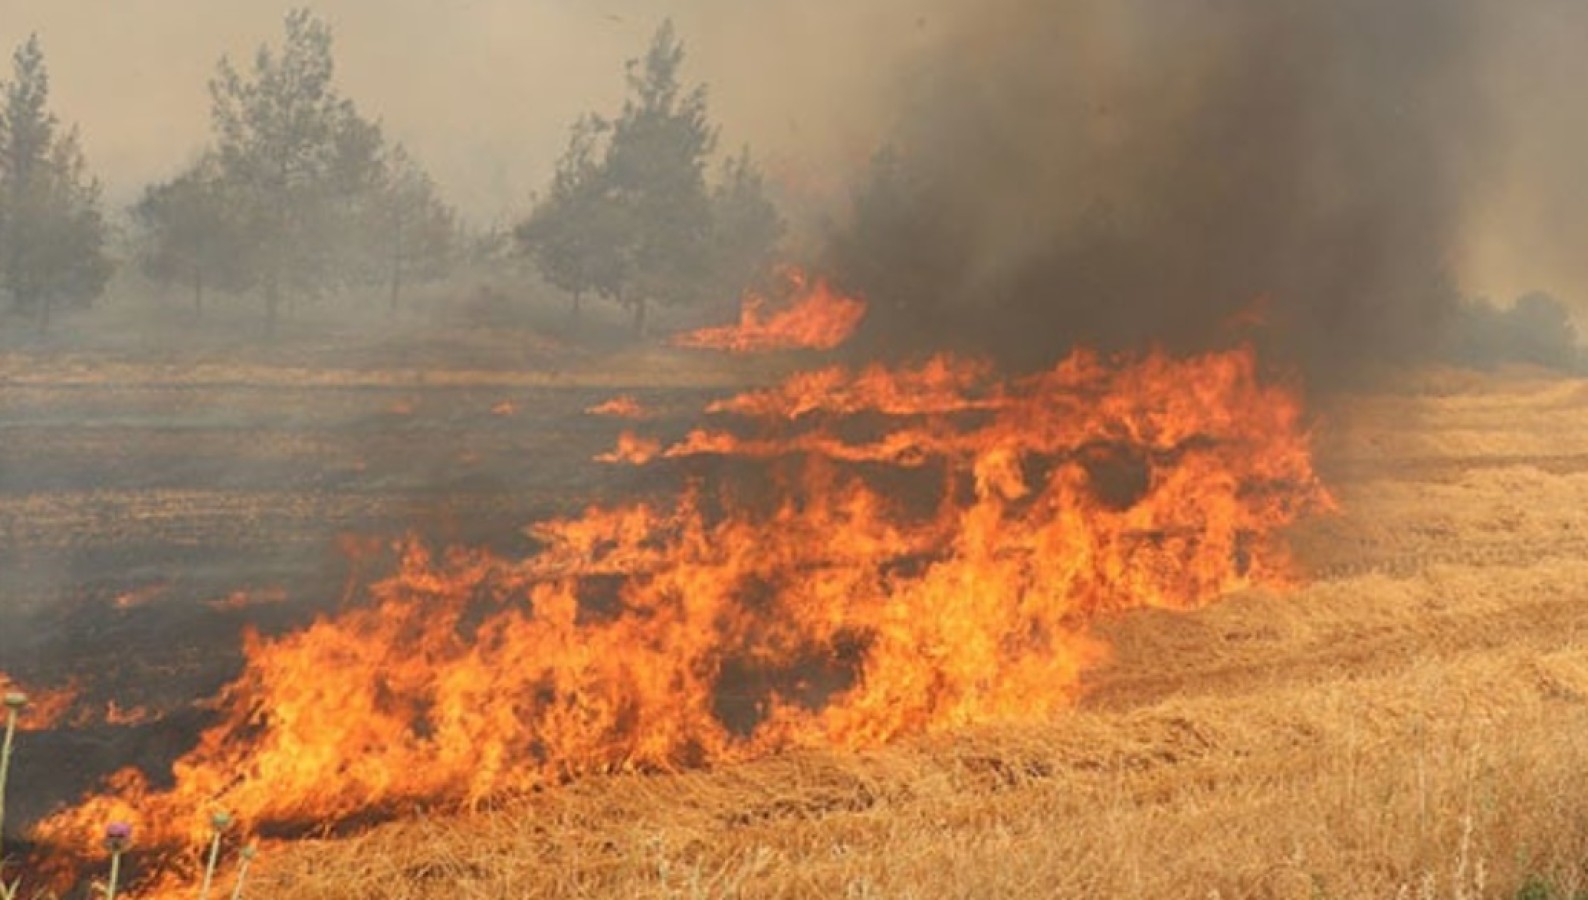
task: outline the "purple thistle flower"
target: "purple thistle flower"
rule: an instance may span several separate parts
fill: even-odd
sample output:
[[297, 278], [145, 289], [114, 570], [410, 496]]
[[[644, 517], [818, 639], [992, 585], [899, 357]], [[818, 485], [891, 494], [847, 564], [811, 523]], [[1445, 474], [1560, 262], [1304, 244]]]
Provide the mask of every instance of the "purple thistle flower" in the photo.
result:
[[110, 823], [106, 828], [105, 835], [105, 845], [111, 852], [116, 853], [122, 852], [129, 844], [132, 831], [132, 826], [128, 823], [119, 821]]

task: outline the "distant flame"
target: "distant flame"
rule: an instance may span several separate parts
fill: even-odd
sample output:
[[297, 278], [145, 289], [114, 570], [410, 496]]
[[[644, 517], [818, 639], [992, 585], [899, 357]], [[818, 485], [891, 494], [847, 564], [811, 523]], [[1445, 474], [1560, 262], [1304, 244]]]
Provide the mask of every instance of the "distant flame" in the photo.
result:
[[[24, 732], [50, 730], [62, 726], [78, 702], [81, 693], [79, 685], [74, 681], [58, 688], [41, 688], [22, 684], [0, 671], [0, 694], [20, 693], [26, 696], [27, 701], [17, 718], [17, 729]], [[4, 713], [0, 711], [0, 722], [3, 722]]]
[[741, 302], [740, 321], [735, 325], [705, 328], [675, 336], [671, 342], [678, 347], [722, 350], [734, 353], [751, 353], [798, 349], [828, 350], [840, 345], [852, 335], [865, 313], [865, 302], [839, 294], [822, 278], [811, 279], [801, 270], [790, 268], [781, 273], [789, 286], [791, 297], [786, 307], [767, 313], [768, 300], [756, 293], [747, 293]]
[[585, 412], [590, 415], [603, 416], [632, 419], [640, 419], [648, 417], [648, 412], [634, 397], [625, 394], [614, 397], [595, 405], [586, 408]]

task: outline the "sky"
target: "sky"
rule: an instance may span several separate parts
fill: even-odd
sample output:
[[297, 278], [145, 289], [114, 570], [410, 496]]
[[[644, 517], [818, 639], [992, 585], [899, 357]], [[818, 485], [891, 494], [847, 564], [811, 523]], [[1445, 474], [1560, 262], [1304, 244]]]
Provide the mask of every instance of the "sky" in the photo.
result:
[[[868, 157], [880, 139], [876, 96], [917, 42], [897, 36], [923, 30], [908, 2], [690, 0], [672, 4], [625, 0], [328, 0], [306, 5], [333, 26], [339, 88], [425, 164], [455, 204], [480, 225], [521, 214], [547, 179], [573, 120], [586, 111], [614, 112], [623, 101], [625, 61], [641, 54], [662, 19], [671, 17], [686, 46], [686, 78], [707, 83], [723, 149], [749, 144], [770, 169], [790, 168], [813, 175], [839, 160]], [[85, 152], [113, 202], [127, 202], [147, 182], [177, 172], [208, 140], [208, 81], [223, 54], [244, 63], [263, 41], [278, 46], [287, 4], [249, 0], [153, 0], [107, 3], [90, 0], [0, 0], [0, 45], [13, 48], [32, 32], [39, 34], [52, 80], [52, 107], [62, 121], [80, 125]]]
[[[945, 35], [978, 7], [962, 0], [322, 0], [307, 4], [335, 29], [339, 87], [424, 162], [451, 201], [479, 226], [510, 222], [527, 211], [534, 191], [545, 184], [573, 119], [585, 111], [614, 111], [622, 101], [624, 61], [640, 54], [661, 19], [671, 16], [687, 48], [686, 77], [707, 83], [724, 150], [747, 144], [772, 175], [839, 203], [845, 180], [882, 144], [896, 119], [900, 88], [940, 56]], [[62, 121], [80, 126], [84, 149], [112, 205], [125, 205], [151, 180], [168, 177], [192, 159], [208, 139], [208, 79], [224, 53], [245, 61], [262, 42], [278, 43], [287, 4], [258, 0], [0, 0], [0, 46], [11, 47], [37, 32], [52, 76], [52, 107]], [[1451, 260], [1467, 291], [1506, 300], [1534, 287], [1553, 290], [1582, 315], [1588, 312], [1588, 56], [1588, 5], [1578, 0], [1520, 0], [1494, 6], [1480, 67], [1500, 139]]]

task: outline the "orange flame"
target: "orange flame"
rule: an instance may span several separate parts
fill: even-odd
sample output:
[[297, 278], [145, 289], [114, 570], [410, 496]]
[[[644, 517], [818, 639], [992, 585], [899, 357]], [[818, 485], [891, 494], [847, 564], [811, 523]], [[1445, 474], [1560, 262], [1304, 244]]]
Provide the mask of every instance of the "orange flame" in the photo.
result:
[[118, 609], [130, 609], [142, 606], [157, 599], [166, 593], [170, 588], [169, 582], [163, 581], [157, 581], [122, 593], [116, 596], [112, 602], [114, 607]]
[[634, 397], [625, 394], [614, 397], [595, 405], [586, 408], [585, 413], [590, 415], [603, 416], [631, 419], [642, 419], [648, 417], [648, 412]]
[[705, 328], [675, 336], [670, 343], [685, 348], [722, 350], [734, 353], [754, 353], [780, 350], [803, 349], [827, 350], [839, 346], [851, 336], [865, 314], [865, 304], [860, 300], [840, 295], [822, 278], [809, 279], [803, 271], [791, 268], [781, 272], [793, 292], [790, 305], [763, 318], [766, 299], [754, 293], [747, 293], [741, 302], [740, 320], [736, 325]]
[[80, 686], [74, 681], [58, 688], [51, 689], [31, 687], [22, 684], [0, 671], [0, 693], [21, 693], [27, 697], [27, 705], [22, 708], [17, 718], [17, 730], [24, 732], [46, 731], [61, 727], [77, 704], [81, 694]]
[[1095, 615], [1137, 607], [1191, 608], [1246, 585], [1283, 582], [1287, 564], [1280, 530], [1300, 516], [1333, 503], [1315, 475], [1297, 398], [1259, 379], [1253, 354], [1245, 349], [1178, 360], [1159, 354], [1111, 362], [1080, 352], [1038, 376], [1000, 383], [988, 367], [943, 357], [915, 370], [828, 370], [714, 404], [750, 426], [753, 437], [703, 430], [668, 448], [629, 434], [612, 459], [632, 463], [710, 453], [765, 458], [774, 477], [771, 497], [695, 484], [669, 506], [636, 504], [543, 523], [530, 530], [544, 549], [522, 561], [459, 548], [436, 555], [410, 540], [396, 572], [370, 589], [369, 601], [282, 637], [245, 636], [245, 671], [213, 701], [218, 720], [174, 767], [169, 788], [155, 788], [137, 771], [120, 772], [104, 793], [41, 823], [35, 838], [86, 852], [106, 820], [133, 822], [143, 846], [193, 846], [206, 838], [205, 812], [223, 806], [251, 830], [338, 820], [430, 803], [464, 803], [594, 772], [669, 770], [806, 746], [860, 748], [908, 735], [1050, 716], [1073, 701], [1081, 671], [1106, 653], [1085, 627]]
[[205, 601], [205, 605], [213, 609], [224, 611], [238, 611], [265, 605], [275, 605], [287, 602], [288, 595], [284, 587], [275, 586], [252, 590], [234, 590], [224, 597]]

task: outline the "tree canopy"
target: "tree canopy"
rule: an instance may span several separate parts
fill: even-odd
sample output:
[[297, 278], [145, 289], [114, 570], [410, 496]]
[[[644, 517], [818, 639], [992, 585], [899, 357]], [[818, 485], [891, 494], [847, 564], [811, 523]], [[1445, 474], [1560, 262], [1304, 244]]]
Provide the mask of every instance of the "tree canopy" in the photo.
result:
[[[649, 303], [680, 304], [695, 302], [732, 280], [734, 295], [747, 284], [756, 264], [763, 263], [783, 227], [746, 152], [726, 167], [724, 185], [714, 190], [707, 185], [706, 167], [716, 143], [716, 131], [708, 122], [705, 86], [684, 87], [680, 74], [685, 52], [669, 21], [662, 23], [643, 58], [629, 61], [627, 71], [628, 96], [619, 114], [611, 119], [589, 114], [576, 122], [548, 192], [517, 231], [518, 240], [547, 282], [574, 294], [576, 312], [579, 297], [588, 290], [630, 309], [637, 331], [644, 332]], [[726, 232], [738, 227], [730, 243], [721, 243]]]
[[197, 300], [206, 281], [229, 290], [257, 287], [263, 295], [267, 327], [274, 330], [282, 298], [312, 297], [358, 285], [385, 285], [395, 310], [403, 285], [442, 275], [453, 255], [456, 225], [453, 212], [439, 197], [431, 179], [402, 147], [388, 144], [379, 123], [368, 119], [336, 89], [332, 30], [304, 8], [287, 13], [281, 47], [261, 46], [246, 69], [223, 57], [210, 84], [212, 145], [201, 166], [165, 184], [152, 186], [133, 212], [142, 229], [144, 270], [161, 281], [191, 280]]
[[0, 113], [0, 278], [13, 310], [34, 316], [41, 330], [47, 328], [55, 305], [85, 306], [102, 293], [113, 267], [104, 251], [106, 228], [100, 208], [100, 186], [87, 172], [75, 129], [60, 130], [56, 119], [48, 109], [48, 73], [36, 35], [31, 37], [14, 52], [12, 80], [4, 85]]

